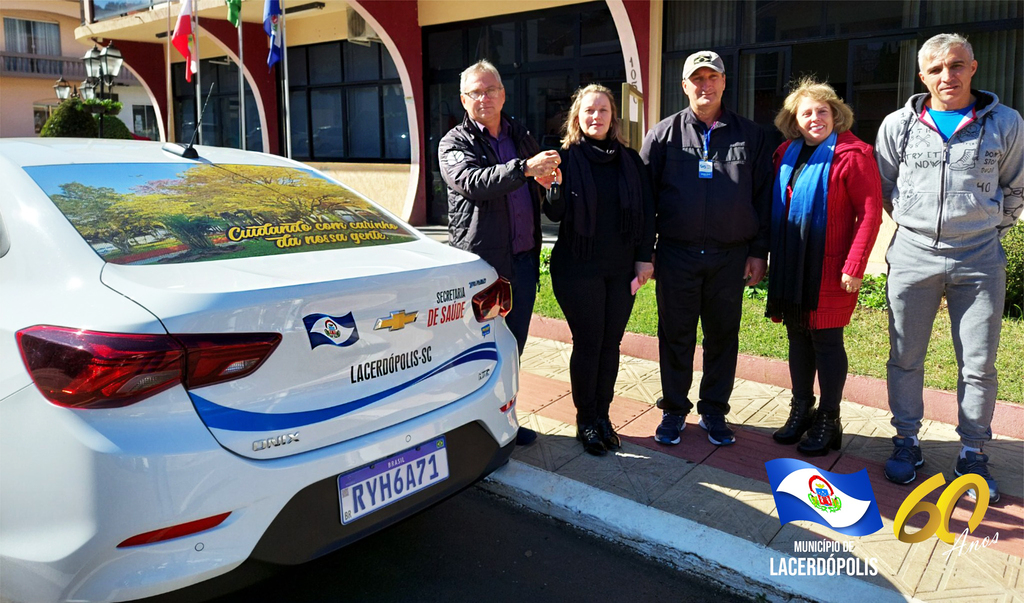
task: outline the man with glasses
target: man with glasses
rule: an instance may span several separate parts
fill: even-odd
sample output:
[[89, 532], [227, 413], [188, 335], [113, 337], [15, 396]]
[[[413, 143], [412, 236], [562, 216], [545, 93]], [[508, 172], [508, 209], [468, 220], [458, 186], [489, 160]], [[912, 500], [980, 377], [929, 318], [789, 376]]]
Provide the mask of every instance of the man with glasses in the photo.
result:
[[[559, 163], [558, 152], [541, 150], [527, 129], [501, 112], [506, 98], [500, 75], [490, 62], [483, 60], [462, 71], [460, 82], [460, 99], [467, 113], [462, 122], [447, 133], [440, 142], [438, 153], [441, 174], [447, 186], [449, 213], [449, 241], [451, 245], [477, 254], [494, 267], [498, 274], [511, 282], [513, 299], [512, 310], [506, 317], [506, 323], [516, 338], [520, 356], [526, 343], [539, 279], [539, 257], [541, 246], [540, 213], [541, 186], [550, 187]], [[516, 443], [523, 445], [532, 442], [537, 436], [532, 430], [520, 428]]]

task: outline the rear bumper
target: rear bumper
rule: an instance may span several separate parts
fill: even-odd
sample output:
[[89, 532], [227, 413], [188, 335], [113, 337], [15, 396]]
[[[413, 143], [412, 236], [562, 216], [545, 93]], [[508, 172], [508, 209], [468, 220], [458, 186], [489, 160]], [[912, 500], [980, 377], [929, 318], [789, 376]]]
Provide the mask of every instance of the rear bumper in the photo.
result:
[[478, 423], [471, 423], [445, 434], [449, 451], [449, 479], [414, 495], [398, 501], [348, 525], [341, 524], [338, 491], [338, 481], [336, 476], [319, 481], [298, 492], [278, 514], [256, 546], [250, 558], [258, 561], [288, 565], [302, 563], [331, 552], [404, 519], [459, 492], [489, 474], [507, 461], [514, 447], [514, 441], [501, 448]]
[[349, 525], [341, 524], [337, 476], [322, 480], [303, 489], [288, 502], [260, 539], [249, 559], [230, 573], [178, 590], [142, 600], [148, 603], [176, 603], [182, 601], [203, 601], [229, 593], [272, 575], [278, 566], [299, 564], [332, 552], [403, 520], [447, 499], [482, 479], [507, 462], [515, 446], [514, 439], [501, 448], [478, 423], [471, 423], [444, 434], [450, 451], [449, 478], [443, 482], [382, 509]]

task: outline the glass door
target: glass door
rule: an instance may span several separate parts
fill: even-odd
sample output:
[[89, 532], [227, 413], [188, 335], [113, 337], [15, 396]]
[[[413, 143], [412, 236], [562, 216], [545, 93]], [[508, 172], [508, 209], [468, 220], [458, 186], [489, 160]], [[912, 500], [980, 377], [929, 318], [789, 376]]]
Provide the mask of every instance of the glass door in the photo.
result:
[[769, 136], [770, 148], [774, 149], [782, 140], [781, 134], [774, 127], [774, 117], [781, 108], [787, 94], [787, 88], [791, 72], [791, 48], [787, 47], [740, 52], [738, 112], [758, 124]]
[[916, 80], [916, 44], [914, 39], [902, 38], [877, 39], [849, 41], [849, 78], [846, 99], [855, 112], [854, 133], [864, 141], [873, 144], [878, 130], [884, 117], [902, 106], [914, 91], [913, 84]]

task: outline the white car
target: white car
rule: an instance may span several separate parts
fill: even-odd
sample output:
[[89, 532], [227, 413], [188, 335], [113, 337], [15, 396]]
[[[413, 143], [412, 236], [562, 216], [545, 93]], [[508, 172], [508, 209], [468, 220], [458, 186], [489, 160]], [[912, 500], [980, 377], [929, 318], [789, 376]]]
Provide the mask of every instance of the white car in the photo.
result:
[[479, 257], [431, 240], [347, 187], [302, 164], [276, 156], [199, 146], [197, 159], [159, 143], [62, 139], [0, 139], [0, 300], [0, 597], [15, 601], [124, 601], [191, 587], [251, 563], [294, 564], [318, 557], [415, 513], [465, 488], [505, 463], [515, 445], [518, 358], [516, 342], [502, 320], [512, 305], [509, 284]]

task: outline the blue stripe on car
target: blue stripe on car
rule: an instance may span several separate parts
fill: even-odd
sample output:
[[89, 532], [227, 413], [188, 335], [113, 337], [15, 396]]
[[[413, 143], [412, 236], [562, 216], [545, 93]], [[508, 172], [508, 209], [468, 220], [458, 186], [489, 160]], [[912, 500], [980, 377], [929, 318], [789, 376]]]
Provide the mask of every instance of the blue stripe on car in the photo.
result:
[[445, 363], [424, 374], [390, 388], [365, 397], [328, 408], [290, 413], [260, 413], [235, 409], [219, 405], [191, 392], [189, 394], [197, 411], [208, 427], [229, 431], [273, 431], [291, 429], [325, 421], [354, 411], [387, 398], [443, 372], [465, 363], [481, 360], [498, 360], [497, 344], [488, 342], [476, 346], [461, 353]]

